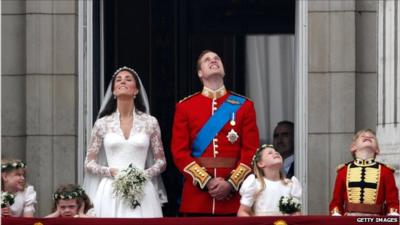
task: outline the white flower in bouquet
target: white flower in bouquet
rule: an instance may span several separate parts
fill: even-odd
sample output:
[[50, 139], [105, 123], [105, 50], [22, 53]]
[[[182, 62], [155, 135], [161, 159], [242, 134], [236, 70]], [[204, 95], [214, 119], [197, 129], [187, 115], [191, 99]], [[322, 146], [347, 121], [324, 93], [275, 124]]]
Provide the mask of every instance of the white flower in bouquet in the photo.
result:
[[1, 208], [4, 208], [10, 206], [14, 203], [15, 195], [12, 194], [8, 192], [2, 192], [1, 195]]
[[122, 198], [129, 202], [130, 206], [134, 209], [139, 206], [144, 194], [143, 190], [144, 186], [148, 179], [143, 170], [139, 169], [135, 167], [130, 164], [127, 169], [125, 169], [119, 172], [115, 180], [113, 181], [114, 195]]
[[282, 196], [279, 201], [279, 210], [284, 214], [292, 214], [296, 212], [300, 212], [301, 208], [301, 204], [299, 200], [295, 198], [287, 196]]
[[296, 198], [292, 198], [292, 202], [295, 204], [301, 205], [300, 201]]

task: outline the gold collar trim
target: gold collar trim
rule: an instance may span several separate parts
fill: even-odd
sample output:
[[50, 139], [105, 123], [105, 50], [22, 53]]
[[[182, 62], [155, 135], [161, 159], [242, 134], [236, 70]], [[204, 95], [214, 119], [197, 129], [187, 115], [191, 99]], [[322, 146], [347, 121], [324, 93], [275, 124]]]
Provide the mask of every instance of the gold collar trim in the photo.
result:
[[360, 159], [356, 159], [354, 160], [354, 164], [358, 166], [371, 166], [376, 164], [376, 163], [374, 158], [369, 158], [371, 159], [364, 160]]
[[223, 96], [227, 93], [225, 86], [223, 86], [218, 89], [214, 91], [215, 90], [209, 89], [211, 88], [204, 87], [201, 93], [203, 96], [214, 99], [217, 99]]

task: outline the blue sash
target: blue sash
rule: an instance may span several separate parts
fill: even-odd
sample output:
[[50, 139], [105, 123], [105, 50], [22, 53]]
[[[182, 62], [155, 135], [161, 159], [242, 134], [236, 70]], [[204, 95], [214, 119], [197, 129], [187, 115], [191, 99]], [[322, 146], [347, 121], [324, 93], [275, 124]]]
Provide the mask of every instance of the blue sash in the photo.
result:
[[231, 117], [232, 113], [234, 113], [242, 106], [245, 101], [245, 98], [238, 96], [234, 95], [230, 95], [224, 102], [218, 110], [208, 120], [198, 133], [192, 145], [192, 157], [200, 157], [213, 139], [229, 120]]

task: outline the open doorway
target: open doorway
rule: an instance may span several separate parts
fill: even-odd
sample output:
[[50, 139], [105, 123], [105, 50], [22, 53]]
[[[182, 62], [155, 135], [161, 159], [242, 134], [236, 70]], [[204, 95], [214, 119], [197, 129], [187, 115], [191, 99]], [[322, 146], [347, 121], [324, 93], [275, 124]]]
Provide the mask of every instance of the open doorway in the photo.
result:
[[[98, 24], [103, 31], [98, 33], [103, 41], [97, 42], [97, 53], [102, 54], [96, 67], [105, 73], [97, 73], [99, 80], [104, 79], [97, 85], [107, 85], [114, 70], [124, 64], [134, 68], [140, 75], [150, 98], [151, 112], [159, 120], [168, 162], [168, 167], [164, 175], [164, 180], [167, 187], [169, 202], [164, 208], [164, 216], [175, 216], [178, 210], [180, 190], [175, 186], [180, 177], [179, 172], [174, 168], [171, 155], [169, 151], [173, 115], [175, 103], [184, 97], [201, 89], [195, 70], [195, 62], [198, 55], [205, 48], [214, 50], [223, 58], [227, 74], [226, 84], [227, 88], [240, 94], [244, 94], [255, 100], [256, 104], [261, 104], [265, 99], [258, 100], [259, 96], [265, 94], [263, 87], [255, 88], [250, 84], [254, 74], [248, 68], [258, 68], [246, 63], [252, 53], [249, 46], [249, 35], [271, 35], [282, 34], [291, 36], [287, 43], [293, 43], [295, 26], [295, 0], [282, 0], [264, 1], [260, 0], [218, 1], [205, 0], [201, 1], [187, 1], [179, 0], [163, 1], [159, 0], [147, 1], [100, 1], [101, 6], [95, 14], [99, 15]], [[262, 113], [258, 112], [258, 118], [265, 118], [260, 122], [259, 127], [265, 126], [265, 142], [272, 135], [268, 133], [275, 124]], [[288, 119], [293, 118], [294, 101], [288, 101], [289, 107], [282, 107], [282, 114], [288, 114]], [[103, 88], [93, 88], [93, 102], [100, 102]], [[283, 93], [267, 94], [280, 100]], [[272, 64], [273, 58], [269, 57], [263, 62]], [[271, 72], [270, 75], [281, 76], [276, 73]], [[265, 78], [261, 72], [258, 78]], [[292, 86], [284, 89], [295, 90]], [[264, 53], [271, 55], [269, 49]], [[260, 45], [256, 44], [255, 48], [260, 49]], [[286, 71], [279, 74], [288, 75]], [[92, 112], [98, 112], [94, 107]], [[292, 94], [286, 93], [293, 99]], [[211, 11], [209, 5], [214, 6]], [[294, 67], [293, 63], [290, 68]]]

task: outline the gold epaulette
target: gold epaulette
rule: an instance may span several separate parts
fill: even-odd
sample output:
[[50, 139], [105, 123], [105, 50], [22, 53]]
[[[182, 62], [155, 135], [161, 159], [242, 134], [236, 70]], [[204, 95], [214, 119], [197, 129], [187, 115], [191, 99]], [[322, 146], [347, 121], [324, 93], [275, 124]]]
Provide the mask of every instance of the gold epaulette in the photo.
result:
[[340, 164], [339, 166], [338, 164], [336, 171], [338, 171], [347, 165], [348, 164]]
[[196, 95], [200, 93], [201, 92], [197, 92], [193, 94], [185, 97], [178, 102], [180, 103], [187, 100]]
[[207, 173], [206, 169], [202, 167], [194, 161], [193, 161], [184, 168], [184, 172], [185, 172], [191, 175], [193, 179], [193, 183], [194, 185], [199, 184], [200, 188], [203, 190], [207, 183], [211, 178], [211, 176]]
[[246, 177], [251, 171], [251, 168], [246, 165], [242, 163], [240, 163], [237, 167], [237, 168], [233, 170], [231, 175], [228, 180], [228, 181], [233, 187], [238, 192], [240, 185]]
[[230, 93], [244, 98], [251, 101], [251, 99], [245, 96], [232, 91], [229, 91]]

